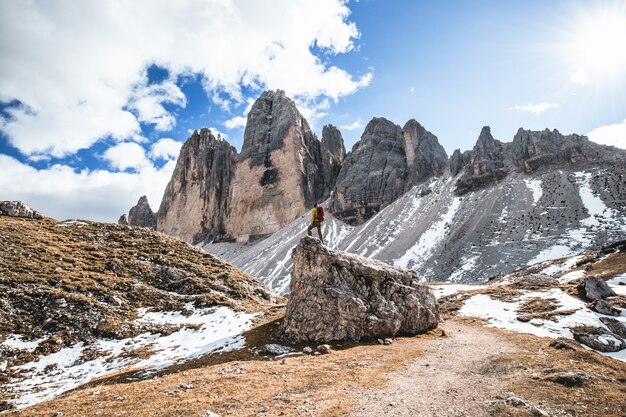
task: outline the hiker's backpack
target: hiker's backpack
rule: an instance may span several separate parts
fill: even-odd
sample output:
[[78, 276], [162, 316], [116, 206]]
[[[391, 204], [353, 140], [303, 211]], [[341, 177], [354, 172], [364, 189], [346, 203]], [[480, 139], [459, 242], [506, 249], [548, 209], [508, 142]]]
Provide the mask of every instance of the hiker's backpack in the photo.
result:
[[325, 211], [323, 207], [322, 206], [318, 206], [317, 209], [317, 216], [316, 216], [318, 221], [323, 222], [325, 221]]

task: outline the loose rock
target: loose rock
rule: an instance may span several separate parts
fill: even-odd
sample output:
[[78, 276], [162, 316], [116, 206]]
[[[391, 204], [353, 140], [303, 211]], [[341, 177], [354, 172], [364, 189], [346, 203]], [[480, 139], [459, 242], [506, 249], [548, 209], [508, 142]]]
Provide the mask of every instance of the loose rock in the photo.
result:
[[600, 300], [610, 296], [614, 296], [615, 294], [605, 281], [599, 278], [592, 276], [590, 276], [585, 278], [583, 282], [579, 286], [579, 290], [584, 294], [587, 299], [592, 300]]

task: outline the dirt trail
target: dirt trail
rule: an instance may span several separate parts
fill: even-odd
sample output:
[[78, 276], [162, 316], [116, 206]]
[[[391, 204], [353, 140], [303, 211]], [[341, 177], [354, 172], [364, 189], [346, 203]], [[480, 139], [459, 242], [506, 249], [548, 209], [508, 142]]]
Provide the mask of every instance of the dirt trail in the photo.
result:
[[485, 329], [448, 321], [441, 327], [448, 336], [429, 340], [421, 347], [425, 350], [424, 354], [413, 361], [407, 367], [389, 375], [389, 384], [384, 390], [372, 390], [355, 393], [360, 404], [356, 409], [356, 415], [361, 417], [380, 416], [485, 416], [492, 415], [489, 409], [489, 402], [499, 395], [506, 396], [501, 390], [503, 376], [499, 373], [488, 373], [490, 366], [497, 362], [499, 356], [519, 350], [497, 333]]

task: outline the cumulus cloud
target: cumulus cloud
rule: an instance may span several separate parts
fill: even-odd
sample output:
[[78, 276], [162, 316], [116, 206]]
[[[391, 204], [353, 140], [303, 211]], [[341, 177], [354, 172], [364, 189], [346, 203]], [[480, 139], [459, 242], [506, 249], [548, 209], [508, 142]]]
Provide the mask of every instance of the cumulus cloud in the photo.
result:
[[136, 203], [139, 196], [146, 195], [153, 210], [158, 209], [165, 188], [175, 166], [175, 161], [170, 161], [159, 169], [152, 166], [147, 166], [134, 173], [100, 170], [75, 172], [73, 168], [65, 165], [55, 165], [47, 169], [37, 170], [6, 155], [0, 154], [0, 172], [12, 174], [0, 176], [0, 189], [5, 196], [26, 202], [44, 214], [58, 219], [79, 218], [112, 222]]
[[621, 123], [611, 124], [598, 127], [586, 134], [592, 141], [602, 144], [615, 146], [626, 150], [626, 119]]
[[234, 129], [241, 128], [245, 127], [247, 120], [247, 118], [243, 116], [236, 116], [226, 121], [224, 124], [227, 129]]
[[542, 114], [546, 111], [550, 109], [554, 109], [559, 107], [559, 103], [542, 102], [538, 103], [529, 103], [525, 105], [515, 105], [512, 109], [519, 111], [532, 113], [538, 116]]
[[150, 155], [153, 160], [162, 159], [168, 160], [177, 158], [179, 154], [182, 143], [170, 138], [164, 138], [160, 139], [152, 145]]
[[163, 107], [164, 102], [184, 107], [186, 101], [180, 90], [170, 81], [155, 86], [148, 84], [147, 67], [153, 64], [168, 70], [170, 80], [186, 75], [201, 74], [204, 87], [215, 102], [228, 108], [232, 102], [239, 103], [245, 99], [242, 89], [281, 88], [314, 111], [324, 108], [318, 104], [326, 98], [335, 101], [369, 84], [372, 72], [356, 77], [318, 57], [314, 51], [332, 55], [349, 52], [359, 35], [356, 26], [348, 20], [349, 10], [343, 0], [278, 0], [267, 2], [248, 0], [185, 0], [166, 2], [147, 0], [126, 1], [120, 0], [69, 3], [62, 0], [0, 1], [0, 101], [21, 103], [8, 110], [9, 117], [0, 121], [0, 128], [23, 154], [49, 154], [60, 157], [89, 147], [101, 138], [109, 136], [122, 142], [141, 134], [139, 122], [153, 123], [157, 129], [165, 131], [173, 126], [176, 118]]
[[186, 107], [186, 97], [177, 85], [173, 81], [168, 81], [160, 84], [140, 85], [135, 87], [130, 100], [128, 107], [136, 112], [139, 121], [142, 122], [154, 124], [156, 129], [162, 131], [167, 131], [174, 127], [176, 120], [174, 116], [164, 108], [163, 103], [170, 103], [182, 107]]
[[103, 155], [103, 158], [108, 161], [112, 168], [122, 171], [129, 169], [139, 169], [153, 165], [147, 157], [143, 147], [135, 143], [122, 143], [111, 147], [106, 150]]
[[361, 118], [359, 118], [352, 123], [346, 125], [342, 125], [340, 126], [341, 128], [342, 129], [350, 131], [360, 129], [364, 127]]

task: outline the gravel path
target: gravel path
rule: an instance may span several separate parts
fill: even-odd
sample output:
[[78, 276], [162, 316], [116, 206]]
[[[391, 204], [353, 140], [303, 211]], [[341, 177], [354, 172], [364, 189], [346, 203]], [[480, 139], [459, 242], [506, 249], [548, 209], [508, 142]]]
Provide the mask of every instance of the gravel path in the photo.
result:
[[389, 375], [389, 385], [382, 390], [361, 391], [354, 394], [360, 406], [356, 408], [355, 415], [360, 417], [389, 416], [489, 416], [488, 402], [498, 395], [504, 395], [501, 391], [502, 373], [490, 371], [494, 366], [499, 355], [515, 351], [514, 347], [495, 332], [455, 322], [447, 322], [441, 326], [448, 336], [430, 340], [423, 346], [425, 353], [407, 367]]

